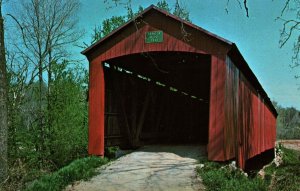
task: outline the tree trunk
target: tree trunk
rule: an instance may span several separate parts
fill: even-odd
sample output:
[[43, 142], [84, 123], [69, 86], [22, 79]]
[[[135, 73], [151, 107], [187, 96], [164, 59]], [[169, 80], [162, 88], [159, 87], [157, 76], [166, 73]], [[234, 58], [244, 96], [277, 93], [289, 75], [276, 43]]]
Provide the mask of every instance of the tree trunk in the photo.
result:
[[50, 152], [49, 154], [52, 155], [54, 152], [53, 148], [50, 145], [54, 144], [53, 143], [53, 138], [54, 130], [52, 126], [53, 126], [52, 108], [52, 97], [51, 93], [52, 83], [52, 61], [53, 63], [52, 56], [52, 52], [50, 48], [48, 55], [48, 78], [47, 95], [47, 114], [48, 119], [47, 126], [48, 130], [47, 133], [47, 137], [49, 140], [49, 146], [48, 144], [47, 146]]
[[5, 54], [4, 33], [4, 27], [2, 13], [2, 1], [0, 1], [0, 183], [6, 179], [7, 177], [8, 168], [7, 159], [7, 147], [8, 125], [8, 120], [7, 112], [8, 114], [7, 105], [7, 80], [6, 61]]

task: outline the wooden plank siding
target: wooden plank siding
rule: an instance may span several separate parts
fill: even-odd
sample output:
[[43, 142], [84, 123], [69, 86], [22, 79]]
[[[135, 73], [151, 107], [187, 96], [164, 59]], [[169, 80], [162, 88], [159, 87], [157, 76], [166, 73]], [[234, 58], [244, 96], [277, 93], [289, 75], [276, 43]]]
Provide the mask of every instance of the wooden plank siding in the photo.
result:
[[[244, 168], [247, 160], [270, 149], [274, 148], [276, 139], [276, 119], [273, 115], [271, 110], [265, 105], [264, 99], [256, 89], [252, 86], [250, 82], [245, 76], [228, 57], [226, 60], [226, 75], [225, 82], [226, 86], [225, 105], [225, 118], [229, 120], [225, 121], [225, 152], [226, 152], [225, 159], [237, 158], [240, 167]], [[231, 141], [237, 139], [237, 144]], [[233, 148], [238, 145], [237, 149]], [[234, 79], [235, 77], [239, 79]], [[237, 121], [237, 123], [233, 122]]]

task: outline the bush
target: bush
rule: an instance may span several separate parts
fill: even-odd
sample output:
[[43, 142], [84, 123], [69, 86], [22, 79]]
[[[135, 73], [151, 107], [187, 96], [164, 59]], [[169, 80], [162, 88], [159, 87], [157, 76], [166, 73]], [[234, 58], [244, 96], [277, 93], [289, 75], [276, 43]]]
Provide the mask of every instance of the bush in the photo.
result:
[[85, 158], [76, 160], [69, 165], [64, 167], [57, 171], [48, 175], [46, 175], [37, 180], [33, 182], [27, 187], [26, 191], [59, 191], [71, 183], [78, 180], [85, 179], [85, 180], [95, 175], [96, 174], [95, 170], [96, 168], [105, 164], [109, 161], [105, 158], [93, 157], [87, 157], [89, 158]]

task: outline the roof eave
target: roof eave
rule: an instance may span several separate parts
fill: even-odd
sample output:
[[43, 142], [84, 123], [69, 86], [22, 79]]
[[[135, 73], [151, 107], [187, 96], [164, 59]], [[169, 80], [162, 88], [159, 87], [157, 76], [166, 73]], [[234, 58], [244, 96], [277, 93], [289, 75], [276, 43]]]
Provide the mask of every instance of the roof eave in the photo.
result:
[[87, 56], [90, 51], [108, 39], [112, 36], [120, 31], [127, 26], [134, 22], [137, 18], [142, 17], [151, 10], [155, 10], [180, 22], [188, 26], [204, 33], [208, 35], [209, 36], [213, 37], [224, 43], [228, 45], [232, 45], [233, 43], [221, 37], [202, 28], [185, 20], [174, 15], [168, 12], [157, 7], [152, 4], [153, 5], [151, 5], [139, 14], [119, 27], [103, 38], [99, 40], [81, 52], [83, 55]]
[[151, 5], [139, 14], [133, 18], [129, 20], [122, 25], [115, 29], [110, 33], [106, 36], [104, 38], [100, 39], [87, 48], [80, 53], [84, 55], [86, 56], [88, 53], [90, 51], [98, 45], [102, 43], [102, 42], [106, 40], [121, 30], [131, 23], [136, 19], [143, 16], [143, 15], [151, 9], [155, 7], [153, 4]]
[[[232, 47], [228, 53], [229, 57], [231, 55], [235, 55], [239, 57], [237, 58], [243, 62], [242, 66], [245, 67], [245, 72], [249, 73], [249, 76], [254, 79], [254, 80], [257, 85], [256, 90], [261, 93], [266, 101], [267, 101], [270, 108], [275, 116], [277, 117], [278, 115], [277, 111], [271, 101], [268, 95], [265, 91], [257, 78], [253, 72], [244, 58], [240, 52], [238, 48], [235, 43], [232, 43]], [[249, 78], [248, 76], [247, 79]]]

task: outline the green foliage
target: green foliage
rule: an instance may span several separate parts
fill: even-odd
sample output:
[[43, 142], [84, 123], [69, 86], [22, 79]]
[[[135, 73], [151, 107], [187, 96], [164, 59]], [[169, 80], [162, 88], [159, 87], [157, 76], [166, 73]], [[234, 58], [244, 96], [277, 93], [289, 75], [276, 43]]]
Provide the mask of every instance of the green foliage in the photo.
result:
[[266, 168], [265, 173], [266, 171], [266, 176], [271, 177], [270, 186], [269, 185], [270, 190], [279, 191], [299, 191], [300, 187], [300, 152], [282, 147], [281, 145], [280, 148], [283, 154], [282, 157], [282, 163], [278, 168], [274, 165], [270, 165], [270, 166]]
[[247, 190], [251, 191], [255, 190], [262, 191], [267, 190], [265, 182], [261, 179], [256, 177], [257, 178], [250, 178], [246, 176], [243, 172], [237, 169], [233, 169], [228, 166], [223, 166], [218, 163], [212, 162], [206, 162], [203, 168], [197, 168], [197, 172], [201, 177], [204, 183], [207, 188], [207, 190], [216, 191], [220, 190], [221, 191], [241, 191], [239, 190], [247, 191]]
[[277, 167], [273, 162], [264, 169], [265, 174], [264, 179], [258, 176], [250, 177], [245, 176], [243, 172], [238, 169], [233, 168], [229, 165], [223, 165], [219, 163], [213, 162], [208, 162], [203, 159], [204, 167], [202, 168], [197, 168], [197, 172], [202, 178], [204, 183], [208, 190], [215, 191], [219, 190], [222, 191], [229, 191], [250, 190], [248, 191], [256, 190], [289, 191], [298, 191], [300, 188], [300, 152], [292, 150], [280, 146], [277, 149], [281, 150], [282, 154], [282, 164]]
[[278, 113], [277, 122], [277, 138], [280, 139], [300, 139], [300, 111], [299, 111], [295, 108], [291, 107], [287, 108], [284, 108], [279, 105], [275, 102], [273, 102], [274, 105]]
[[167, 2], [165, 1], [167, 0], [162, 0], [157, 3], [157, 7], [168, 12], [171, 12], [171, 10]]
[[189, 14], [189, 13], [185, 8], [180, 5], [178, 0], [176, 0], [175, 6], [173, 14], [179, 17], [180, 18], [181, 18], [187, 21], [190, 21]]
[[100, 166], [105, 164], [109, 161], [105, 158], [93, 157], [87, 157], [89, 158], [85, 158], [76, 160], [69, 165], [64, 167], [57, 171], [48, 175], [44, 176], [37, 180], [36, 180], [29, 185], [25, 190], [28, 191], [59, 191], [61, 190], [71, 183], [78, 180], [85, 179], [85, 180], [95, 175], [96, 173], [95, 169]]
[[26, 85], [27, 87], [23, 89], [18, 93], [19, 83], [11, 81], [10, 85], [11, 91], [9, 110], [10, 115], [9, 138], [9, 178], [6, 184], [8, 190], [18, 190], [22, 188], [26, 182], [29, 182], [43, 175], [59, 168], [69, 163], [75, 159], [87, 156], [88, 135], [87, 120], [87, 107], [86, 96], [88, 75], [86, 69], [66, 61], [59, 63], [52, 63], [52, 80], [49, 84], [43, 84], [43, 99], [42, 103], [43, 113], [43, 126], [39, 126], [38, 121], [38, 116], [39, 109], [37, 91], [39, 83], [34, 82]]
[[63, 166], [65, 165], [74, 159], [82, 157], [87, 154], [87, 144], [88, 140], [87, 131], [87, 118], [86, 87], [83, 86], [86, 82], [86, 72], [83, 68], [72, 66], [72, 68], [68, 68], [68, 61], [61, 64], [56, 64], [53, 66], [55, 79], [51, 86], [50, 103], [51, 105], [50, 110], [51, 124], [49, 138], [49, 142], [47, 142], [49, 149], [49, 157], [57, 167]]
[[288, 149], [284, 147], [281, 147], [281, 149], [283, 153], [283, 165], [295, 165], [300, 164], [300, 152], [295, 150]]
[[104, 154], [105, 152], [105, 157], [109, 158], [110, 159], [114, 159], [116, 157], [116, 153], [119, 149], [119, 147], [115, 146], [111, 147], [106, 147], [105, 150]]
[[126, 22], [125, 16], [114, 16], [109, 19], [105, 19], [102, 23], [102, 29], [103, 27], [102, 32], [103, 36], [106, 36], [107, 35], [114, 30], [119, 27]]
[[[112, 16], [111, 18], [103, 20], [101, 26], [97, 26], [95, 27], [92, 35], [92, 39], [91, 43], [94, 43], [102, 38], [106, 36], [114, 30], [121, 26], [122, 25], [129, 20], [133, 19], [135, 17], [143, 11], [145, 9], [141, 6], [139, 6], [137, 11], [136, 12], [132, 10], [131, 4], [131, 0], [130, 0], [125, 3], [120, 1], [120, 0], [117, 0], [113, 1], [116, 6], [121, 4], [125, 4], [125, 9], [127, 10], [127, 14], [123, 16]], [[190, 21], [189, 16], [189, 11], [185, 8], [180, 5], [178, 0], [177, 0], [175, 5], [174, 8], [173, 14], [185, 20]], [[171, 9], [166, 1], [167, 0], [162, 0], [157, 3], [157, 7], [158, 7], [166, 11], [171, 13], [173, 9]]]

